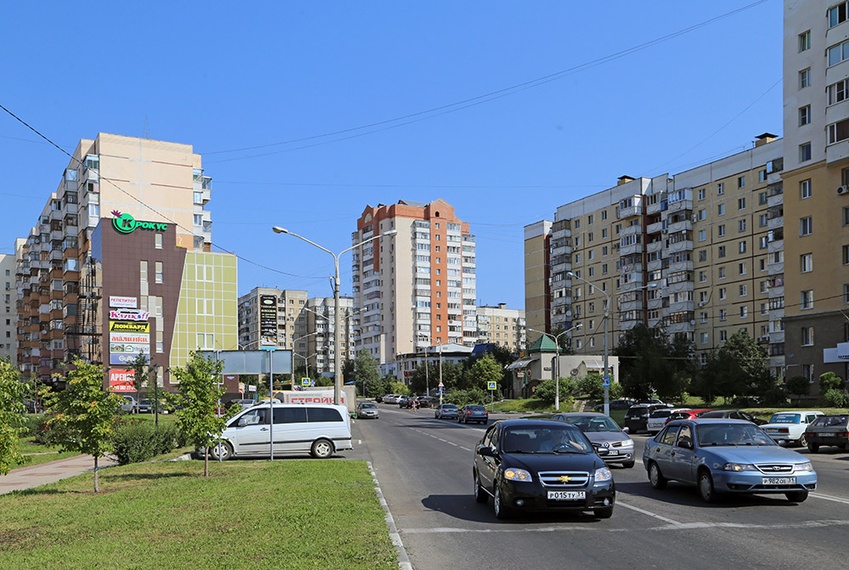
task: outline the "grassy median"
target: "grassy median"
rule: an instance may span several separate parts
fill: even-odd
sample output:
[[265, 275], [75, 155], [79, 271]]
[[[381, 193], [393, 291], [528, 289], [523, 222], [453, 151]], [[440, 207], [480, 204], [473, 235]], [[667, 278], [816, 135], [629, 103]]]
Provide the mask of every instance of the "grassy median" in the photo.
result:
[[104, 469], [100, 476], [101, 493], [95, 495], [91, 473], [34, 489], [0, 496], [0, 568], [288, 568], [350, 569], [355, 568], [397, 568], [397, 558], [366, 462], [361, 461], [284, 459], [275, 461], [234, 461], [210, 464], [210, 477], [203, 478], [201, 461], [156, 462]]

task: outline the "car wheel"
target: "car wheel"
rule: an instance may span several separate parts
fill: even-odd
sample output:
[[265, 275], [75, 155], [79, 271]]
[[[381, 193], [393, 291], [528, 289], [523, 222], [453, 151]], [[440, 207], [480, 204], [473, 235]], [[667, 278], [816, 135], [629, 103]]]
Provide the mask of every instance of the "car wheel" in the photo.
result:
[[651, 462], [649, 466], [649, 479], [651, 484], [653, 488], [658, 489], [664, 489], [667, 484], [667, 480], [662, 474], [658, 466], [655, 462]]
[[613, 511], [613, 506], [609, 507], [598, 509], [593, 510], [593, 514], [596, 518], [603, 519], [607, 519], [612, 517]]
[[840, 443], [842, 444], [838, 444], [837, 446], [839, 450], [844, 451], [847, 449], [847, 444], [845, 443]]
[[627, 461], [622, 463], [623, 467], [626, 468], [633, 468], [635, 465], [635, 461], [633, 460], [629, 461]]
[[810, 442], [808, 442], [807, 445], [808, 450], [813, 453], [817, 453], [819, 450], [819, 444]]
[[503, 504], [503, 499], [500, 490], [496, 483], [496, 486], [493, 501], [493, 505], [495, 513], [497, 519], [502, 520], [509, 518], [510, 514], [510, 509]]
[[799, 440], [799, 445], [803, 447], [807, 445], [807, 439], [805, 435], [803, 433]]
[[321, 459], [329, 458], [333, 454], [334, 450], [333, 444], [328, 439], [318, 439], [311, 445], [311, 454], [314, 458]]
[[231, 445], [227, 442], [222, 442], [220, 445], [216, 444], [210, 447], [210, 455], [216, 460], [227, 460], [231, 458], [233, 454], [233, 450]]
[[700, 496], [705, 503], [712, 503], [716, 502], [716, 494], [710, 473], [706, 470], [702, 470], [698, 476], [698, 488]]
[[476, 502], [481, 503], [486, 503], [488, 499], [488, 495], [482, 486], [480, 482], [479, 477], [475, 473], [474, 482], [474, 493]]
[[797, 491], [789, 492], [785, 493], [786, 498], [791, 502], [800, 503], [805, 501], [808, 497], [808, 493], [807, 489], [802, 491]]

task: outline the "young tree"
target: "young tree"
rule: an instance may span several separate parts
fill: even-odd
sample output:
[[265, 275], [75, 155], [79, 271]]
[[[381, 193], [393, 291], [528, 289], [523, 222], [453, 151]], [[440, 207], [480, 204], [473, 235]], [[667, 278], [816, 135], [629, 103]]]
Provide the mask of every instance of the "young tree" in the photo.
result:
[[171, 397], [177, 406], [178, 426], [189, 442], [202, 449], [204, 456], [204, 478], [209, 476], [208, 464], [209, 446], [219, 439], [226, 426], [226, 417], [219, 417], [217, 413], [218, 401], [224, 393], [224, 389], [218, 385], [218, 380], [223, 368], [223, 361], [192, 352], [185, 368], [172, 368], [171, 371], [179, 384], [179, 393]]
[[492, 355], [486, 353], [483, 357], [476, 359], [467, 372], [469, 379], [468, 384], [473, 388], [478, 388], [486, 390], [490, 381], [495, 381], [499, 385], [503, 378], [503, 368], [495, 359]]
[[744, 331], [740, 331], [730, 336], [723, 346], [709, 354], [698, 387], [699, 395], [705, 398], [713, 398], [719, 396], [729, 399], [735, 396], [748, 396], [759, 395], [770, 387], [771, 380], [766, 367], [766, 358], [763, 349]]
[[359, 393], [365, 393], [370, 396], [375, 396], [379, 394], [375, 393], [381, 388], [379, 365], [376, 359], [366, 350], [361, 350], [357, 356], [355, 362], [355, 372], [356, 384], [359, 388]]
[[20, 382], [18, 370], [11, 363], [9, 359], [0, 359], [0, 474], [4, 475], [8, 473], [12, 466], [19, 465], [25, 462], [27, 458], [20, 454], [18, 445], [19, 437], [24, 433], [23, 420], [23, 415], [26, 411], [23, 401], [27, 391], [27, 385]]
[[123, 401], [121, 397], [103, 390], [104, 369], [100, 366], [75, 359], [72, 364], [74, 368], [67, 375], [65, 390], [52, 394], [48, 406], [56, 415], [48, 421], [48, 429], [53, 432], [56, 443], [64, 450], [93, 455], [94, 461], [94, 491], [99, 493], [99, 459], [112, 449], [113, 421]]

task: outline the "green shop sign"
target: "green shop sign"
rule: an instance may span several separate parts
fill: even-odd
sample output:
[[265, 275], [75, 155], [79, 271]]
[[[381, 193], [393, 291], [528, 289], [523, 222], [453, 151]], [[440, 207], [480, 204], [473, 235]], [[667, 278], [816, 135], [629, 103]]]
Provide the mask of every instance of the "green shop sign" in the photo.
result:
[[163, 223], [144, 221], [138, 221], [134, 219], [132, 215], [125, 213], [123, 214], [118, 211], [112, 211], [113, 216], [112, 221], [112, 225], [117, 232], [124, 234], [128, 234], [137, 229], [142, 229], [152, 231], [162, 232], [166, 231], [168, 227], [168, 223]]

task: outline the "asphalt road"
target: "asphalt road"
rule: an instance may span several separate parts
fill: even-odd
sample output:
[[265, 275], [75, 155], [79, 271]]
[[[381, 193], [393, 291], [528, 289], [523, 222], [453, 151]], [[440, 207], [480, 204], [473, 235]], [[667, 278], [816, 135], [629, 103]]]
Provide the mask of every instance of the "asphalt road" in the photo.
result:
[[[801, 451], [812, 459], [819, 478], [818, 489], [802, 504], [789, 503], [783, 495], [727, 498], [715, 506], [702, 503], [695, 489], [671, 483], [665, 491], [651, 489], [640, 460], [633, 469], [613, 468], [618, 501], [612, 519], [598, 520], [586, 515], [530, 515], [503, 522], [495, 519], [491, 504], [477, 504], [472, 495], [472, 453], [486, 426], [461, 425], [454, 421], [434, 419], [432, 410], [411, 411], [381, 403], [379, 420], [356, 420], [356, 431], [363, 437], [361, 449], [369, 457], [411, 563], [416, 570], [482, 568], [664, 568], [685, 567], [689, 570], [703, 568], [839, 568], [846, 559], [844, 541], [849, 533], [849, 453], [826, 448], [816, 455]], [[637, 453], [640, 458], [647, 435], [636, 435]]]

